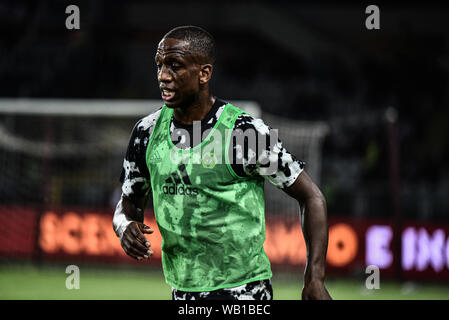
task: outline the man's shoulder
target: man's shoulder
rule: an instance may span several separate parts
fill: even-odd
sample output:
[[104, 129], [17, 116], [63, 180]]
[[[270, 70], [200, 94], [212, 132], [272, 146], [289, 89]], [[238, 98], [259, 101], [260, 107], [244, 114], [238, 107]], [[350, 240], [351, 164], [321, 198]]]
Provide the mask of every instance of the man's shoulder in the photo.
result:
[[258, 117], [254, 117], [254, 116], [246, 112], [243, 112], [237, 117], [234, 125], [234, 129], [239, 129], [244, 131], [248, 129], [255, 130], [255, 131], [260, 133], [261, 134], [268, 134], [270, 129], [270, 127], [264, 122], [262, 118]]
[[233, 111], [239, 114], [235, 119], [233, 126], [233, 130], [240, 130], [245, 131], [249, 129], [259, 133], [260, 134], [265, 135], [269, 134], [271, 128], [259, 115], [255, 116], [250, 112], [242, 108], [237, 104], [225, 102], [224, 100], [217, 98], [217, 99], [222, 105], [219, 110], [220, 115], [226, 105], [228, 105], [235, 110]]
[[222, 105], [219, 110], [220, 114], [224, 110], [226, 106], [228, 106], [228, 110], [232, 110], [233, 114], [238, 113], [238, 115], [235, 119], [234, 125], [234, 129], [242, 129], [246, 128], [251, 125], [256, 118], [250, 113], [242, 108], [237, 104], [232, 103], [224, 102], [224, 100], [220, 100], [220, 101]]
[[144, 133], [151, 134], [156, 123], [160, 115], [162, 108], [161, 106], [160, 108], [148, 115], [144, 117], [137, 121], [136, 126], [136, 131], [140, 133]]

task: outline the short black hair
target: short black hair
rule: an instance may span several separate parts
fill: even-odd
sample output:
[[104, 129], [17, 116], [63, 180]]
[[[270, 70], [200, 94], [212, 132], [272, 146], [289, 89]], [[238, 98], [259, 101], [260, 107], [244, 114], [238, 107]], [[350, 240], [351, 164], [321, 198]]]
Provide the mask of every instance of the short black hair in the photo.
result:
[[214, 64], [216, 60], [216, 56], [215, 41], [211, 34], [202, 28], [195, 26], [188, 25], [190, 26], [180, 26], [175, 28], [171, 30], [166, 34], [165, 34], [164, 38], [170, 38], [189, 42], [189, 49], [201, 55], [205, 58], [208, 63]]

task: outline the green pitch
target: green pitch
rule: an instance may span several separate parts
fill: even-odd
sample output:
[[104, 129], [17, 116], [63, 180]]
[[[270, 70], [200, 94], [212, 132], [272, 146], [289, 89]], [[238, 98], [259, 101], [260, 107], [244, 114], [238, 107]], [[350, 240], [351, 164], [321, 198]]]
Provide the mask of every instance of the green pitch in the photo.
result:
[[[64, 265], [47, 266], [43, 267], [0, 264], [0, 299], [137, 299], [171, 299], [171, 293], [170, 288], [165, 282], [160, 268], [150, 268], [141, 270], [118, 268], [110, 268], [94, 269], [90, 267], [80, 266], [80, 290], [68, 290], [65, 285], [67, 276]], [[385, 280], [380, 282], [380, 290], [366, 290], [363, 280], [337, 278], [327, 280], [326, 284], [330, 293], [334, 299], [354, 299], [358, 300], [365, 299], [449, 299], [449, 283], [444, 285], [407, 283], [403, 284]], [[302, 285], [302, 275], [294, 275], [278, 274], [274, 271], [273, 285], [275, 301], [281, 299], [286, 300], [299, 299]]]

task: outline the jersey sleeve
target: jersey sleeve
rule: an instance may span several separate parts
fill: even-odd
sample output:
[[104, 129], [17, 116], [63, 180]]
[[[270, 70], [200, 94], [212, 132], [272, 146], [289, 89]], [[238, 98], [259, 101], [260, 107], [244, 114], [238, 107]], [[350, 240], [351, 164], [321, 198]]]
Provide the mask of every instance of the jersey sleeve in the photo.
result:
[[236, 153], [235, 162], [236, 164], [232, 166], [238, 175], [254, 176], [258, 176], [262, 177], [279, 188], [283, 189], [292, 185], [300, 174], [305, 168], [305, 163], [299, 160], [284, 147], [281, 140], [277, 137], [277, 130], [274, 130], [266, 124], [259, 118], [254, 118], [250, 115], [246, 114], [241, 114], [236, 120], [234, 127], [234, 131], [239, 128], [247, 138], [251, 134], [245, 134], [245, 132], [254, 132], [255, 139], [253, 143], [249, 142], [250, 138], [238, 140], [241, 142], [233, 141], [233, 147]]
[[150, 174], [146, 162], [146, 152], [153, 128], [160, 112], [160, 108], [158, 111], [138, 121], [134, 127], [130, 138], [126, 153], [124, 158], [120, 181], [122, 185], [122, 193], [126, 196], [132, 199], [140, 198], [148, 195], [151, 190], [151, 185]]

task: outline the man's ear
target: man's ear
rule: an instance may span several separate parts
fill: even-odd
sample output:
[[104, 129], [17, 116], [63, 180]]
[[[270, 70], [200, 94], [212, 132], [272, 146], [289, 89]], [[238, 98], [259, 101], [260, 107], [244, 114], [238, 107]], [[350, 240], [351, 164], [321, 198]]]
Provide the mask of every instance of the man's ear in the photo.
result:
[[201, 85], [208, 83], [211, 78], [213, 69], [213, 66], [210, 64], [203, 64], [205, 65], [200, 65], [200, 74], [199, 80]]

